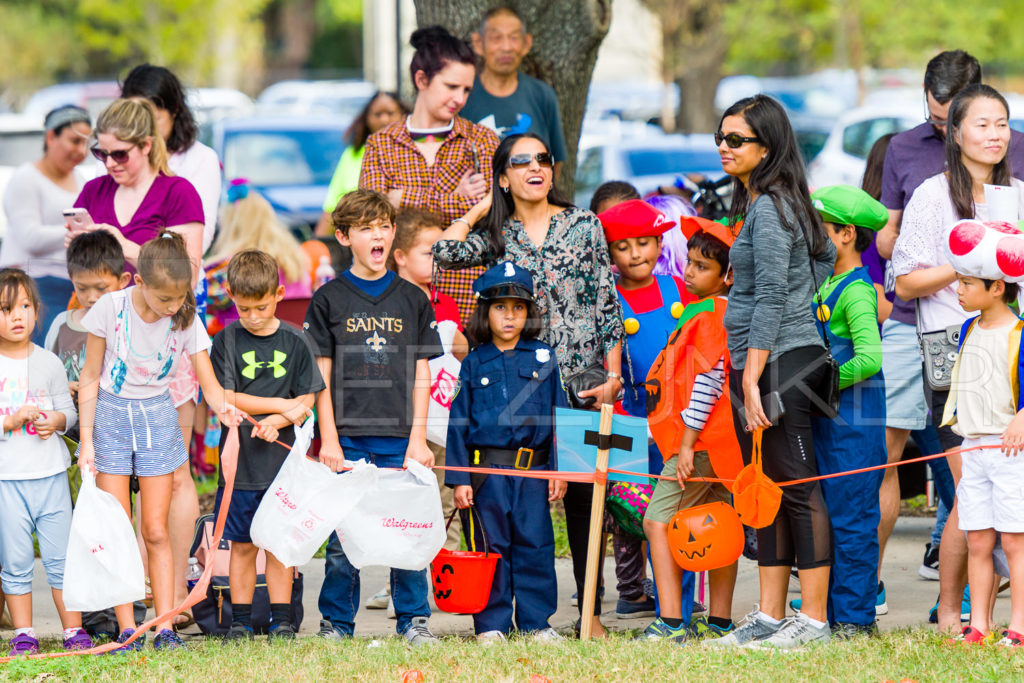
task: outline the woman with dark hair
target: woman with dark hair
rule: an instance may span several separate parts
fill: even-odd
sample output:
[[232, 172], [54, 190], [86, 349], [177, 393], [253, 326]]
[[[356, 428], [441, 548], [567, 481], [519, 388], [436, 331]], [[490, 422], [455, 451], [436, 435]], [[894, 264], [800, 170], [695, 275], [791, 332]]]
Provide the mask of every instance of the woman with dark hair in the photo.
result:
[[[415, 30], [410, 42], [416, 49], [410, 65], [410, 74], [417, 92], [412, 114], [368, 137], [358, 186], [385, 193], [395, 206], [427, 209], [450, 221], [470, 210], [488, 191], [487, 179], [491, 172], [491, 161], [499, 140], [492, 131], [458, 116], [473, 85], [475, 73], [475, 56], [466, 42], [453, 36], [440, 26]], [[475, 305], [471, 285], [482, 269], [470, 269], [457, 274], [442, 274], [437, 288], [456, 299], [463, 320], [467, 320]]]
[[[1010, 143], [1009, 110], [1005, 98], [992, 87], [982, 84], [971, 84], [962, 89], [950, 103], [946, 140], [946, 171], [926, 179], [914, 192], [904, 212], [899, 236], [893, 250], [892, 264], [896, 278], [896, 295], [907, 301], [916, 300], [918, 307], [918, 331], [929, 332], [959, 326], [969, 317], [960, 305], [956, 285], [956, 274], [944, 255], [941, 236], [952, 223], [965, 218], [990, 219], [984, 188], [986, 184], [1009, 186], [1017, 190], [1018, 218], [1024, 217], [1024, 182], [1012, 176], [1008, 151]], [[956, 587], [956, 562], [939, 559], [940, 597], [952, 605], [959, 598], [962, 585]], [[942, 415], [949, 391], [932, 389], [928, 381], [935, 368], [925, 366], [925, 399], [933, 415]], [[955, 499], [941, 537], [940, 548], [954, 548], [958, 544], [950, 539], [953, 534], [962, 535]], [[959, 448], [962, 438], [949, 426], [938, 426], [941, 447], [947, 451]], [[951, 453], [947, 458], [955, 485], [960, 483], [961, 455]]]
[[[716, 134], [723, 170], [733, 177], [733, 201], [728, 222], [734, 227], [742, 215], [743, 223], [729, 254], [735, 276], [724, 320], [731, 363], [729, 383], [734, 400], [734, 420], [745, 463], [751, 463], [752, 431], [762, 430], [763, 473], [776, 482], [817, 476], [810, 424], [811, 398], [825, 376], [826, 352], [810, 307], [815, 289], [831, 274], [836, 252], [809, 197], [804, 167], [791, 125], [782, 107], [770, 97], [759, 95], [739, 101], [725, 111]], [[791, 648], [831, 639], [826, 607], [832, 551], [832, 528], [819, 484], [814, 482], [784, 487], [777, 519], [757, 532], [760, 591], [759, 604], [736, 631], [711, 642], [716, 647], [733, 647], [751, 644], [762, 647]], [[800, 615], [785, 620], [790, 570], [795, 564], [799, 573], [802, 602]], [[773, 422], [768, 420], [762, 398], [774, 394], [780, 398], [785, 413]]]
[[[623, 387], [621, 376], [621, 350], [624, 331], [607, 245], [601, 224], [592, 212], [573, 206], [561, 197], [553, 186], [553, 159], [543, 139], [532, 133], [506, 137], [495, 151], [491, 194], [461, 217], [455, 219], [434, 247], [434, 256], [443, 268], [459, 269], [509, 260], [529, 271], [533, 277], [536, 301], [544, 324], [539, 339], [554, 348], [562, 378], [570, 378], [599, 363], [607, 368], [607, 381], [579, 394], [582, 398], [593, 398], [598, 403], [614, 403]], [[570, 482], [564, 501], [569, 539], [580, 606], [583, 600], [592, 486]], [[594, 620], [594, 636], [606, 633], [598, 618]], [[600, 600], [595, 598], [595, 616], [600, 614]]]
[[220, 164], [215, 151], [197, 140], [198, 128], [194, 117], [187, 104], [184, 89], [175, 74], [164, 67], [145, 64], [134, 67], [122, 83], [122, 98], [144, 98], [154, 106], [157, 117], [157, 128], [165, 143], [168, 156], [167, 163], [171, 172], [188, 180], [200, 195], [205, 217], [202, 244], [203, 253], [210, 248], [215, 234], [218, 206], [222, 188], [222, 180]]
[[383, 91], [377, 91], [353, 121], [343, 137], [348, 145], [342, 154], [331, 180], [323, 206], [323, 214], [314, 232], [319, 236], [332, 236], [334, 228], [331, 224], [330, 215], [343, 195], [357, 188], [367, 140], [373, 134], [409, 114], [409, 110], [396, 93]]
[[65, 310], [73, 292], [66, 265], [64, 240], [66, 232], [62, 210], [71, 206], [86, 180], [77, 167], [86, 157], [92, 122], [87, 111], [77, 106], [65, 105], [50, 111], [44, 121], [45, 134], [42, 157], [38, 161], [25, 163], [18, 167], [11, 176], [3, 196], [3, 207], [7, 221], [7, 230], [0, 246], [0, 267], [20, 267], [36, 281], [40, 297], [40, 320], [32, 335], [33, 342], [42, 345], [49, 327], [56, 315]]

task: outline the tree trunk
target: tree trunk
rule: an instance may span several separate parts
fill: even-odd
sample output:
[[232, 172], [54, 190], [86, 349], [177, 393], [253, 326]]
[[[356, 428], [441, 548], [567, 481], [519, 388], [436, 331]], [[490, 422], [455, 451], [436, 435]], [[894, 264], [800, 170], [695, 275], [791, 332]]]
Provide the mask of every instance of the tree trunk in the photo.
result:
[[662, 24], [663, 78], [666, 83], [672, 81], [679, 86], [679, 100], [675, 120], [676, 131], [683, 133], [700, 133], [713, 132], [717, 122], [714, 99], [728, 45], [724, 35], [722, 22], [723, 10], [729, 0], [643, 0], [644, 4], [658, 17]]
[[[559, 188], [569, 197], [573, 194], [578, 143], [589, 86], [599, 46], [608, 31], [611, 15], [611, 0], [578, 0], [574, 2], [563, 0], [520, 0], [509, 3], [523, 16], [534, 41], [532, 50], [524, 61], [523, 70], [551, 85], [559, 101], [568, 154], [558, 182]], [[487, 0], [415, 0], [418, 26], [442, 25], [454, 34], [467, 39], [477, 28], [484, 11], [497, 3]]]

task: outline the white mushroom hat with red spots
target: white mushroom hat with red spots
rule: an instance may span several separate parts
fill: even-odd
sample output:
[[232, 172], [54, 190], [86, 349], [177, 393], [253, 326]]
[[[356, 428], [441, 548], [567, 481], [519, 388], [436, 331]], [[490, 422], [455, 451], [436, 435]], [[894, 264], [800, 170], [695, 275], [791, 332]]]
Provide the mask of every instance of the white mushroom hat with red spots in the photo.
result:
[[1002, 280], [1015, 283], [1024, 282], [1024, 234], [1015, 226], [1005, 222], [990, 222], [966, 219], [953, 224], [945, 233], [943, 241], [945, 255], [956, 272], [964, 275], [992, 280]]

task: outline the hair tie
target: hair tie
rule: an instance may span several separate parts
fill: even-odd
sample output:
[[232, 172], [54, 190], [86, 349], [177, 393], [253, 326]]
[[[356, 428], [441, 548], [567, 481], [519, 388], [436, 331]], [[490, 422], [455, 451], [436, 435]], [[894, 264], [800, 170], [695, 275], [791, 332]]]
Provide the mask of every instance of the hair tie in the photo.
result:
[[159, 236], [163, 239], [173, 239], [173, 233], [169, 232], [164, 232]]
[[228, 184], [228, 189], [227, 194], [228, 204], [233, 204], [240, 199], [244, 199], [249, 196], [249, 181], [245, 178], [236, 178]]

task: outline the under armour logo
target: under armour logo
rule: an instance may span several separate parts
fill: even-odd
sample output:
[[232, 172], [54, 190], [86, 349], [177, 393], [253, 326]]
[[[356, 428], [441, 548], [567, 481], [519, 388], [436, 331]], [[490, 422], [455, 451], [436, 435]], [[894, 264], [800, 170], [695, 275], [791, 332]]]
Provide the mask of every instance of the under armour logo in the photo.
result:
[[250, 351], [243, 353], [241, 357], [247, 364], [245, 368], [241, 371], [242, 376], [248, 379], [254, 379], [256, 374], [256, 370], [264, 367], [273, 369], [273, 377], [276, 379], [285, 376], [287, 371], [282, 364], [287, 357], [287, 354], [278, 350], [274, 350], [273, 362], [255, 361], [255, 351]]
[[366, 339], [365, 344], [370, 346], [376, 352], [380, 352], [383, 346], [387, 344], [387, 340], [378, 335], [377, 331], [375, 331], [372, 337]]

